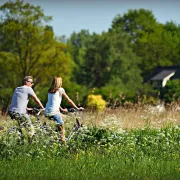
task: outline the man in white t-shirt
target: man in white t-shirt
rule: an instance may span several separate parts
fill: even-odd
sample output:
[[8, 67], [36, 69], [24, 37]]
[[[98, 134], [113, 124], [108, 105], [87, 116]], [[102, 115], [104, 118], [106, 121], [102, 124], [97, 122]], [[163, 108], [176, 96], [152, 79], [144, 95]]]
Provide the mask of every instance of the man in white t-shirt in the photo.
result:
[[33, 77], [31, 76], [25, 76], [22, 82], [23, 85], [19, 87], [16, 88], [13, 95], [11, 104], [9, 108], [8, 114], [9, 114], [11, 118], [17, 120], [21, 131], [21, 128], [22, 124], [28, 129], [29, 139], [28, 138], [29, 143], [31, 143], [33, 135], [34, 135], [34, 128], [32, 124], [28, 114], [27, 113], [27, 106], [29, 101], [29, 97], [32, 97], [37, 104], [43, 109], [44, 109], [44, 107], [36, 95], [33, 89], [32, 90], [33, 82]]

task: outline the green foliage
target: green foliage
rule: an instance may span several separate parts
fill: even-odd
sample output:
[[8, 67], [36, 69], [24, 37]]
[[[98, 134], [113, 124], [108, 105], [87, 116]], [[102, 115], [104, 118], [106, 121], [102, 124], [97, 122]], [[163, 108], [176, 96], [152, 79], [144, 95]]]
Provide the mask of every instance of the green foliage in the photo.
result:
[[[0, 29], [1, 36], [0, 38], [1, 42], [0, 47], [0, 66], [1, 70], [0, 79], [1, 84], [7, 88], [14, 88], [21, 85], [22, 78], [27, 75], [30, 75], [34, 77], [35, 86], [35, 90], [39, 91], [43, 88], [47, 88], [50, 84], [51, 79], [55, 76], [61, 76], [65, 84], [69, 82], [71, 77], [73, 63], [70, 55], [68, 51], [68, 46], [55, 40], [53, 32], [52, 27], [48, 26], [44, 26], [44, 24], [51, 20], [51, 17], [45, 16], [43, 11], [38, 5], [37, 7], [28, 3], [25, 3], [22, 1], [17, 0], [16, 2], [8, 2], [0, 7], [1, 14]], [[6, 102], [7, 105], [10, 102]]]
[[[46, 105], [48, 96], [48, 91], [49, 87], [48, 86], [44, 87], [42, 87], [38, 86], [36, 89], [36, 94], [41, 101], [44, 106]], [[31, 97], [30, 100], [28, 104], [29, 107], [37, 107], [37, 105]]]
[[11, 95], [12, 97], [13, 89], [11, 88], [3, 87], [1, 88], [0, 89], [0, 109], [1, 109], [3, 114], [6, 113], [7, 115], [8, 108], [11, 102], [11, 97], [12, 99]]
[[166, 85], [162, 90], [161, 94], [162, 92], [162, 96], [163, 100], [166, 100], [164, 101], [169, 103], [173, 102], [180, 101], [180, 80], [178, 79], [174, 80], [172, 80], [168, 81]]
[[78, 33], [73, 33], [67, 43], [69, 47], [70, 53], [74, 62], [73, 73], [73, 78], [72, 76], [73, 81], [78, 82], [76, 83], [86, 85], [86, 81], [84, 81], [83, 76], [86, 74], [84, 64], [84, 59], [86, 55], [87, 48], [92, 45], [91, 44], [92, 38], [88, 30], [82, 30]]
[[154, 16], [151, 11], [143, 9], [136, 9], [134, 10], [130, 10], [122, 16], [118, 15], [115, 17], [112, 23], [112, 27], [110, 31], [120, 32], [123, 31], [127, 33], [131, 40], [131, 44], [135, 53], [141, 58], [141, 63], [139, 64], [142, 71], [142, 75], [148, 75], [155, 67], [160, 66], [165, 66], [178, 65], [180, 62], [179, 51], [178, 47], [180, 42], [179, 40], [180, 30], [179, 26], [178, 26], [172, 22], [168, 23], [164, 25], [157, 22]]
[[[132, 95], [141, 82], [140, 71], [138, 68], [139, 58], [133, 53], [131, 48], [128, 46], [129, 40], [125, 33], [104, 33], [100, 35], [94, 34], [90, 36], [88, 32], [82, 31], [78, 34], [73, 33], [69, 42], [73, 48], [71, 52], [73, 59], [78, 66], [76, 70], [78, 75], [77, 79], [79, 84], [87, 86], [89, 88], [95, 88], [93, 87], [103, 88], [105, 86], [114, 86], [114, 81], [121, 82], [117, 88], [122, 89], [129, 89], [129, 86], [131, 86]], [[85, 34], [87, 35], [87, 39], [85, 39]]]
[[[53, 27], [47, 24], [53, 17], [46, 16], [41, 7], [30, 4], [19, 0], [16, 1], [9, 1], [3, 4], [0, 8], [1, 15], [0, 26], [0, 67], [1, 71], [0, 75], [1, 93], [4, 89], [7, 98], [0, 96], [1, 108], [6, 111], [13, 91], [17, 86], [21, 85], [22, 78], [26, 75], [33, 75], [35, 84], [35, 91], [45, 105], [47, 97], [46, 93], [52, 78], [57, 75], [63, 77], [63, 86], [66, 90], [69, 96], [79, 105], [83, 105], [90, 89], [96, 88], [96, 93], [101, 94], [106, 101], [116, 101], [123, 102], [126, 100], [121, 97], [121, 93], [127, 100], [136, 101], [137, 97], [137, 93], [141, 95], [145, 94], [148, 96], [157, 92], [152, 92], [151, 88], [142, 86], [142, 79], [151, 72], [156, 66], [168, 66], [180, 64], [180, 52], [179, 48], [180, 40], [180, 26], [171, 21], [164, 24], [158, 23], [151, 10], [140, 9], [130, 10], [122, 16], [118, 15], [113, 19], [111, 27], [108, 32], [104, 32], [101, 34], [90, 34], [88, 30], [82, 30], [77, 33], [73, 32], [69, 40], [63, 36], [59, 37], [54, 37]], [[177, 100], [177, 97], [170, 98], [165, 95], [167, 101]], [[63, 105], [67, 106], [67, 102], [63, 102]], [[29, 105], [34, 105], [31, 101]]]
[[67, 51], [67, 45], [60, 43], [55, 41], [53, 34], [52, 28], [42, 25], [47, 21], [51, 20], [51, 17], [45, 16], [43, 12], [39, 6], [36, 7], [27, 3], [25, 5], [23, 1], [18, 1], [16, 2], [11, 2], [5, 3], [1, 8], [2, 14], [1, 26], [2, 40], [0, 49], [2, 53], [1, 60], [5, 61], [5, 56], [4, 58], [3, 53], [6, 53], [6, 56], [11, 57], [13, 64], [6, 60], [6, 61], [11, 68], [15, 68], [15, 72], [17, 75], [17, 79], [22, 79], [26, 75], [31, 75], [36, 77], [36, 84], [42, 82], [42, 78], [44, 81], [44, 72], [46, 72], [46, 76], [54, 76], [61, 72], [63, 78], [67, 79], [65, 75], [69, 75], [71, 68], [72, 62], [70, 56]]
[[[14, 121], [8, 123], [12, 123], [10, 127], [0, 134], [0, 142], [1, 146], [0, 157], [2, 159], [13, 159], [13, 157], [29, 156], [33, 158], [38, 158], [36, 157], [45, 158], [52, 157], [60, 155], [61, 156], [63, 152], [72, 154], [80, 151], [89, 150], [93, 150], [94, 148], [98, 151], [104, 153], [107, 151], [112, 153], [114, 149], [122, 152], [120, 153], [129, 157], [132, 154], [143, 156], [157, 157], [161, 156], [172, 157], [173, 152], [175, 154], [179, 152], [179, 146], [178, 142], [180, 134], [180, 126], [169, 126], [159, 129], [151, 129], [150, 127], [139, 129], [129, 130], [123, 130], [120, 132], [115, 132], [111, 130], [94, 127], [82, 127], [77, 131], [75, 132], [73, 137], [67, 142], [67, 146], [63, 147], [58, 141], [60, 134], [55, 131], [54, 123], [49, 123], [45, 128], [41, 127], [39, 123], [34, 120], [33, 121], [35, 129], [36, 135], [33, 142], [31, 146], [27, 145], [27, 140], [24, 140], [24, 144], [19, 145], [18, 134], [17, 128]], [[11, 153], [7, 152], [11, 151]]]
[[[6, 126], [3, 131], [0, 131], [0, 170], [1, 178], [16, 179], [22, 178], [23, 179], [34, 179], [45, 177], [49, 179], [57, 179], [60, 177], [64, 179], [81, 179], [82, 177], [90, 179], [109, 179], [107, 178], [117, 179], [121, 176], [125, 179], [130, 179], [136, 177], [139, 179], [146, 179], [147, 177], [154, 179], [158, 178], [161, 179], [167, 178], [168, 179], [178, 179], [179, 175], [179, 162], [180, 158], [179, 153], [180, 126], [170, 125], [155, 129], [149, 127], [145, 128], [130, 130], [113, 131], [106, 128], [90, 127], [82, 127], [76, 131], [70, 140], [68, 141], [66, 146], [58, 142], [59, 132], [56, 132], [52, 121], [46, 121], [47, 125], [43, 128], [42, 124], [37, 123], [35, 118], [31, 117], [31, 118], [35, 128], [36, 134], [31, 145], [27, 144], [27, 139], [24, 139], [24, 144], [19, 144], [19, 134], [18, 134], [16, 122], [9, 119], [6, 120], [4, 125]], [[45, 119], [40, 120], [45, 121]]]
[[142, 36], [143, 32], [149, 33], [153, 32], [154, 25], [157, 24], [156, 20], [152, 12], [152, 11], [144, 9], [136, 9], [132, 10], [130, 9], [129, 11], [122, 16], [120, 14], [115, 17], [112, 22], [112, 26], [110, 30], [110, 31], [114, 31], [119, 32], [124, 31], [128, 33], [133, 43], [137, 41], [136, 40]]
[[[128, 39], [125, 34], [109, 33], [104, 33], [101, 35], [93, 34], [91, 38], [92, 38], [91, 43], [86, 46], [86, 51], [84, 59], [84, 64], [80, 68], [78, 79], [80, 80], [79, 83], [85, 85], [90, 88], [96, 87], [101, 89], [101, 91], [105, 90], [105, 86], [106, 87], [114, 86], [117, 90], [113, 92], [116, 96], [122, 91], [125, 93], [135, 94], [134, 93], [142, 80], [140, 75], [140, 71], [138, 68], [138, 64], [139, 60], [137, 56], [133, 53], [131, 48], [128, 45]], [[111, 88], [108, 93], [111, 93]], [[103, 95], [107, 93], [102, 92]], [[131, 87], [131, 89], [128, 88]]]
[[71, 36], [68, 42], [68, 44], [70, 47], [70, 51], [73, 58], [73, 59], [78, 66], [84, 65], [83, 64], [84, 58], [86, 51], [87, 48], [92, 39], [90, 34], [89, 31], [85, 30], [81, 30], [79, 33], [75, 33], [75, 31]]
[[[69, 96], [75, 103], [78, 106], [80, 106], [84, 107], [85, 106], [84, 102], [85, 104], [85, 98], [86, 100], [88, 90], [86, 86], [83, 86], [76, 83], [72, 81], [72, 82], [65, 84], [66, 92]], [[62, 103], [62, 107], [71, 107], [69, 103], [64, 99], [63, 99]]]
[[113, 152], [100, 153], [95, 150], [91, 152], [80, 152], [75, 155], [68, 155], [64, 153], [64, 156], [57, 157], [45, 159], [35, 159], [31, 160], [30, 158], [17, 158], [10, 161], [0, 161], [0, 173], [2, 179], [13, 179], [15, 180], [20, 178], [29, 180], [30, 179], [40, 179], [44, 178], [51, 179], [61, 179], [65, 180], [74, 179], [89, 179], [93, 180], [98, 179], [146, 179], [147, 177], [150, 179], [162, 179], [167, 180], [174, 179], [178, 179], [179, 177], [178, 159], [174, 159], [172, 160], [164, 158], [153, 158], [145, 156], [144, 157], [138, 156], [140, 157], [134, 156], [128, 157], [119, 153], [118, 154], [118, 150], [114, 150], [114, 154]]
[[167, 38], [168, 36], [168, 41], [164, 42], [166, 43], [164, 44], [169, 43], [169, 47], [168, 49], [169, 53], [166, 54], [168, 59], [172, 61], [171, 62], [175, 65], [179, 65], [180, 63], [180, 55], [179, 51], [180, 52], [179, 48], [180, 40], [180, 25], [177, 24], [172, 21], [170, 22], [166, 22], [166, 25], [165, 23], [164, 27], [166, 34]]

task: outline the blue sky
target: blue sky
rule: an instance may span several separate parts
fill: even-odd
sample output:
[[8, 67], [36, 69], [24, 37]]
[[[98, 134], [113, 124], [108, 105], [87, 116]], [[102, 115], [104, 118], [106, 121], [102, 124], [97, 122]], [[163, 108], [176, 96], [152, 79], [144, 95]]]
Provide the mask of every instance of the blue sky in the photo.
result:
[[[129, 9], [137, 9], [142, 8], [152, 10], [153, 13], [158, 22], [163, 23], [171, 20], [180, 25], [180, 0], [23, 0], [35, 5], [40, 5], [46, 15], [52, 16], [53, 20], [48, 24], [53, 26], [54, 31], [57, 36], [65, 35], [67, 38], [71, 35], [73, 31], [78, 32], [83, 29], [89, 30], [90, 33], [95, 32], [100, 34], [101, 32], [106, 31], [111, 27], [112, 21], [117, 14], [123, 15], [123, 14], [128, 12]], [[0, 0], [0, 4], [7, 2], [4, 0]]]

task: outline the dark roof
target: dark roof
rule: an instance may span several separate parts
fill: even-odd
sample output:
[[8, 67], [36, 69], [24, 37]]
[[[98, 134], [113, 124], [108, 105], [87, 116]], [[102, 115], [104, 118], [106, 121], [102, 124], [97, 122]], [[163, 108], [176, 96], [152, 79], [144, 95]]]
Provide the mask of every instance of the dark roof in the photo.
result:
[[172, 71], [176, 73], [170, 78], [173, 79], [180, 79], [180, 66], [165, 66], [163, 67], [158, 67], [153, 70], [151, 74], [148, 75], [150, 76], [145, 77], [144, 82], [145, 83], [149, 81], [150, 80], [160, 80], [158, 79], [153, 79], [156, 78], [160, 78], [160, 76], [162, 81], [163, 77], [164, 76], [165, 76], [167, 72], [168, 75], [168, 72], [172, 72]]
[[151, 78], [150, 80], [162, 80], [171, 74], [177, 72], [174, 70], [163, 70], [161, 71]]

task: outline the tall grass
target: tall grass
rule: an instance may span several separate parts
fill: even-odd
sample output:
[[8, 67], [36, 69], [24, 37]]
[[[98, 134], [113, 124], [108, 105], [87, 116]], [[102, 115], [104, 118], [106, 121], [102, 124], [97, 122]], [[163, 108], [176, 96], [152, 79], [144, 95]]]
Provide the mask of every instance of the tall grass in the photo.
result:
[[[132, 106], [131, 108], [127, 108], [121, 107], [114, 109], [107, 109], [101, 112], [90, 111], [84, 112], [80, 114], [79, 118], [81, 122], [82, 123], [89, 126], [94, 126], [106, 128], [110, 128], [114, 130], [143, 128], [144, 127], [148, 124], [149, 125], [153, 128], [159, 128], [164, 127], [168, 125], [176, 125], [180, 124], [180, 110], [173, 110], [172, 108], [168, 108], [163, 111], [157, 111], [159, 110], [155, 108], [157, 107], [149, 106], [144, 106], [134, 107]], [[67, 123], [67, 127], [69, 124], [72, 126], [73, 119], [65, 116], [65, 122]]]
[[165, 180], [178, 179], [180, 174], [180, 170], [178, 166], [180, 160], [174, 159], [169, 159], [157, 157], [150, 157], [146, 156], [134, 158], [129, 157], [116, 152], [100, 154], [94, 151], [78, 154], [72, 156], [66, 157], [67, 156], [48, 159], [41, 159], [41, 160], [37, 158], [32, 160], [28, 158], [22, 158], [14, 159], [10, 161], [0, 161], [0, 171], [1, 179], [59, 179], [123, 179], [161, 179]]
[[[16, 132], [8, 133], [1, 131], [0, 138], [0, 179], [77, 179], [168, 179], [178, 179], [180, 176], [180, 128], [179, 124], [180, 120], [180, 111], [167, 110], [162, 112], [153, 112], [148, 108], [142, 108], [129, 108], [107, 109], [103, 112], [85, 112], [70, 116], [65, 116], [64, 118], [67, 131], [67, 136], [71, 129], [76, 117], [85, 125], [76, 132], [72, 139], [64, 146], [56, 142], [56, 137], [57, 133], [52, 131], [54, 129], [49, 129], [48, 133], [42, 132], [37, 128], [38, 135], [30, 146], [25, 140], [25, 144], [19, 144], [17, 140]], [[8, 127], [14, 126], [15, 122], [8, 117], [1, 119], [1, 125]], [[49, 126], [53, 126], [52, 122], [42, 117], [41, 120], [42, 122], [46, 121]]]

